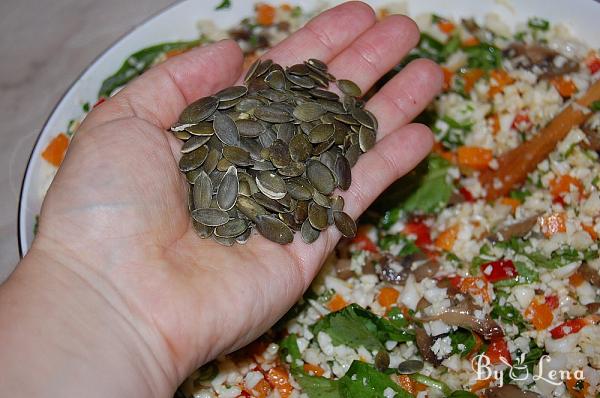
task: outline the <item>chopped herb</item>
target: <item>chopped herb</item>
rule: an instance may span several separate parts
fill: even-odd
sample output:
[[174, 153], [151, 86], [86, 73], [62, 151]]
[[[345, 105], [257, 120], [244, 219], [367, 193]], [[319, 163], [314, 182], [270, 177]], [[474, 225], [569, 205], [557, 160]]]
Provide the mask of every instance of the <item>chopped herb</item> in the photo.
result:
[[524, 31], [520, 31], [514, 34], [514, 39], [517, 41], [521, 42], [525, 41], [525, 38], [527, 34], [528, 33]]
[[[340, 386], [340, 396], [347, 398], [382, 398], [385, 391], [390, 389], [396, 393], [393, 398], [410, 398], [413, 396], [402, 388], [390, 378], [390, 376], [377, 370], [373, 365], [358, 361], [353, 361], [347, 373], [339, 380]], [[321, 397], [320, 393], [318, 396]]]
[[400, 308], [396, 307], [392, 307], [388, 312], [386, 315], [388, 320], [396, 327], [399, 329], [401, 329], [405, 328], [409, 326], [409, 322], [404, 315]]
[[498, 319], [505, 323], [510, 324], [516, 325], [520, 331], [527, 328], [527, 324], [521, 313], [513, 306], [507, 303], [500, 305], [497, 301], [493, 305], [492, 310], [490, 314], [493, 319]]
[[291, 12], [291, 16], [295, 18], [300, 17], [302, 14], [302, 10], [301, 6], [297, 6], [293, 8]]
[[332, 343], [336, 346], [343, 344], [355, 348], [363, 346], [369, 350], [383, 350], [385, 342], [389, 340], [401, 342], [410, 341], [414, 339], [414, 335], [410, 331], [396, 326], [397, 324], [378, 316], [356, 304], [352, 304], [339, 311], [327, 315], [313, 325], [312, 330], [313, 334], [318, 335], [319, 332], [323, 331], [331, 337]]
[[462, 328], [458, 328], [457, 330], [450, 333], [449, 336], [451, 340], [452, 354], [458, 354], [463, 358], [469, 354], [475, 345], [475, 339], [471, 331]]
[[416, 373], [409, 376], [412, 380], [421, 383], [431, 388], [434, 388], [438, 390], [445, 396], [449, 396], [452, 392], [449, 386], [445, 383], [436, 379], [423, 375], [419, 373]]
[[323, 377], [311, 376], [300, 370], [291, 369], [295, 380], [300, 384], [304, 393], [307, 394], [309, 398], [342, 398], [339, 389], [339, 381], [326, 378]]
[[446, 59], [451, 55], [457, 51], [460, 47], [461, 42], [459, 37], [458, 34], [454, 34], [443, 47], [441, 51], [441, 56], [445, 59]]
[[393, 208], [385, 213], [381, 221], [381, 227], [385, 230], [386, 230], [392, 227], [399, 219], [403, 211], [399, 208]]
[[590, 109], [595, 112], [600, 111], [600, 100], [597, 100], [593, 102], [592, 103], [590, 106]]
[[446, 252], [446, 260], [454, 263], [458, 263], [458, 265], [461, 261], [459, 257], [455, 254], [450, 252]]
[[298, 347], [297, 336], [296, 334], [290, 334], [280, 341], [279, 345], [280, 347], [280, 356], [282, 360], [287, 362], [288, 354], [291, 358], [290, 364], [291, 368], [297, 368], [297, 360], [301, 358], [301, 354]]
[[447, 128], [441, 128], [437, 123], [433, 126], [433, 130], [436, 136], [437, 140], [441, 142], [447, 149], [455, 149], [464, 144], [465, 136], [472, 131], [473, 122], [469, 121], [462, 123], [448, 116], [444, 116], [438, 119], [449, 127]]
[[74, 133], [73, 126], [74, 126], [76, 122], [74, 119], [70, 119], [67, 126], [66, 134], [68, 137], [72, 137]]
[[389, 252], [397, 256], [405, 256], [419, 252], [420, 250], [413, 241], [400, 232], [395, 234], [387, 235], [379, 239], [378, 244], [383, 251]]
[[90, 110], [90, 106], [89, 102], [85, 102], [82, 106], [82, 108], [83, 112], [88, 113]]
[[535, 30], [546, 31], [548, 30], [550, 25], [549, 21], [538, 17], [533, 17], [528, 20], [528, 25], [531, 29]]
[[497, 47], [493, 45], [485, 43], [481, 43], [477, 45], [465, 48], [464, 50], [467, 55], [467, 65], [471, 68], [478, 68], [488, 70], [497, 69], [501, 67], [502, 61], [502, 57], [501, 50]]
[[217, 10], [227, 9], [231, 7], [231, 0], [224, 0], [214, 9]]
[[509, 197], [513, 199], [519, 200], [522, 204], [524, 202], [526, 198], [532, 195], [530, 191], [526, 189], [521, 189], [523, 190], [514, 190], [509, 193]]

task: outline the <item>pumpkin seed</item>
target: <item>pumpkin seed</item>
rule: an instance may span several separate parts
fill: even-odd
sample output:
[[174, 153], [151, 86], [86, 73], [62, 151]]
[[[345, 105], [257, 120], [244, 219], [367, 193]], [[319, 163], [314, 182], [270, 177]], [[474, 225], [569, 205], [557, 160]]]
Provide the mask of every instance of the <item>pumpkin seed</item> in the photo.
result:
[[287, 112], [281, 109], [272, 106], [265, 105], [257, 107], [254, 111], [254, 116], [259, 119], [267, 122], [276, 123], [284, 123], [292, 121], [293, 118], [294, 117]]
[[390, 357], [387, 351], [383, 350], [380, 350], [376, 355], [374, 360], [375, 366], [378, 370], [382, 372], [386, 371], [389, 367], [390, 361]]
[[284, 89], [286, 84], [285, 77], [283, 72], [279, 70], [273, 70], [265, 77], [265, 81], [269, 87], [270, 87], [275, 90], [279, 90], [280, 91]]
[[336, 83], [339, 89], [345, 94], [349, 96], [356, 97], [360, 97], [362, 94], [361, 89], [353, 82], [349, 80], [343, 79], [337, 79]]
[[299, 120], [306, 122], [310, 122], [319, 119], [326, 111], [323, 106], [316, 102], [304, 102], [296, 107], [293, 112], [293, 116]]
[[191, 138], [184, 143], [181, 149], [181, 153], [185, 154], [197, 149], [204, 145], [209, 141], [210, 137], [211, 136], [192, 136]]
[[214, 132], [213, 123], [209, 122], [201, 122], [194, 125], [187, 127], [186, 130], [188, 132], [192, 135], [197, 136], [210, 136], [214, 134]]
[[204, 225], [209, 226], [217, 226], [225, 224], [229, 220], [229, 216], [226, 211], [216, 208], [200, 208], [192, 211], [192, 217], [198, 222]]
[[284, 223], [280, 220], [272, 216], [266, 215], [257, 216], [256, 226], [260, 234], [269, 240], [279, 244], [288, 244], [292, 242], [294, 236], [292, 230]]
[[258, 216], [263, 215], [269, 214], [265, 208], [257, 203], [254, 199], [249, 197], [243, 196], [239, 196], [236, 202], [236, 207], [238, 211], [250, 219], [250, 220], [255, 222]]
[[183, 154], [179, 162], [179, 169], [183, 172], [187, 172], [198, 168], [202, 165], [206, 158], [208, 154], [208, 146], [204, 145], [188, 153]]
[[213, 190], [212, 182], [210, 178], [206, 172], [202, 170], [194, 182], [194, 185], [192, 190], [193, 194], [193, 198], [194, 208], [209, 208], [212, 198]]
[[318, 160], [310, 159], [307, 164], [306, 169], [307, 177], [311, 184], [320, 192], [324, 194], [330, 194], [334, 190], [336, 185], [335, 178], [333, 174], [330, 169]]
[[310, 155], [312, 151], [312, 146], [307, 137], [303, 134], [297, 134], [290, 140], [289, 147], [290, 156], [292, 160], [302, 162], [306, 160]]
[[420, 371], [424, 368], [424, 362], [423, 362], [419, 360], [408, 360], [401, 362], [398, 366], [398, 373], [407, 375], [416, 373]]
[[181, 114], [178, 121], [183, 124], [194, 124], [206, 119], [213, 114], [216, 110], [219, 104], [219, 99], [213, 96], [209, 96], [200, 99], [194, 102], [187, 106]]
[[341, 232], [344, 237], [351, 238], [356, 235], [357, 227], [354, 221], [347, 213], [340, 211], [334, 211], [333, 214], [335, 224], [337, 229]]
[[220, 99], [220, 101], [229, 101], [237, 99], [243, 96], [248, 92], [248, 88], [245, 86], [233, 86], [224, 89], [216, 93], [214, 96]]
[[338, 187], [344, 191], [348, 190], [350, 186], [352, 181], [351, 176], [351, 167], [349, 162], [347, 158], [342, 155], [338, 155], [335, 162], [334, 169], [334, 173], [336, 177]]
[[219, 208], [226, 211], [231, 209], [235, 204], [238, 195], [239, 189], [239, 182], [237, 174], [237, 168], [231, 165], [223, 177], [217, 190], [217, 197], [216, 195], [217, 203]]
[[309, 74], [309, 70], [307, 66], [303, 64], [295, 64], [288, 68], [287, 72], [294, 75], [301, 76], [305, 76]]
[[314, 202], [310, 202], [308, 206], [308, 219], [311, 225], [315, 228], [319, 230], [323, 230], [327, 227], [328, 223], [327, 209], [324, 207], [319, 205]]
[[305, 243], [310, 244], [316, 241], [320, 235], [320, 231], [312, 226], [309, 220], [307, 219], [302, 223], [301, 230], [301, 235], [302, 239]]
[[253, 120], [246, 119], [236, 120], [235, 122], [240, 136], [243, 137], [255, 138], [265, 131], [265, 127], [258, 122]]
[[327, 71], [328, 67], [327, 66], [325, 63], [319, 60], [314, 58], [310, 58], [310, 59], [306, 61], [306, 64], [318, 69], [322, 71]]
[[250, 153], [243, 149], [236, 146], [225, 146], [223, 149], [223, 156], [233, 164], [239, 166], [247, 166], [251, 164]]
[[375, 144], [376, 140], [376, 135], [374, 130], [363, 125], [360, 129], [359, 132], [358, 142], [361, 150], [365, 152], [372, 148]]
[[308, 200], [312, 198], [312, 189], [308, 188], [309, 184], [302, 184], [299, 180], [293, 179], [286, 182], [287, 189], [292, 198], [299, 200]]
[[215, 227], [210, 227], [200, 223], [195, 220], [192, 220], [193, 229], [199, 237], [204, 239], [208, 238], [213, 234], [214, 228]]
[[326, 141], [333, 136], [334, 132], [334, 124], [323, 123], [316, 126], [312, 128], [309, 134], [309, 141], [313, 144], [317, 144]]
[[331, 209], [334, 211], [342, 211], [344, 207], [344, 201], [343, 197], [339, 195], [336, 195], [331, 198]]
[[188, 131], [184, 130], [179, 130], [177, 131], [173, 131], [173, 135], [177, 138], [183, 141], [185, 141], [189, 139], [192, 136]]
[[285, 183], [283, 179], [275, 173], [268, 171], [261, 171], [256, 177], [256, 183], [258, 188], [263, 194], [272, 199], [276, 200], [281, 199], [285, 196], [287, 192], [287, 188]]
[[213, 124], [214, 130], [216, 135], [223, 144], [235, 146], [239, 145], [240, 141], [240, 136], [236, 125], [229, 115], [220, 112], [215, 115], [215, 118]]
[[227, 238], [234, 238], [240, 235], [246, 231], [248, 227], [248, 223], [242, 219], [231, 219], [226, 223], [215, 228], [214, 233], [217, 236]]

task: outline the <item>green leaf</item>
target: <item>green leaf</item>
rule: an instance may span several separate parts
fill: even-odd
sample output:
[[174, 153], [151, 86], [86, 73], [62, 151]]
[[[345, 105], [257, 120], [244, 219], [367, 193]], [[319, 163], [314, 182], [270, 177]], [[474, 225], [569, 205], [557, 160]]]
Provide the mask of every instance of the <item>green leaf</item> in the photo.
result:
[[150, 67], [158, 57], [172, 50], [185, 50], [201, 44], [201, 40], [195, 40], [193, 41], [185, 41], [164, 43], [145, 48], [129, 56], [115, 73], [103, 81], [98, 96], [101, 97], [109, 97], [112, 92], [118, 88], [123, 86], [136, 77], [140, 75]]
[[85, 102], [82, 106], [82, 108], [83, 112], [88, 113], [90, 110], [90, 106], [89, 102]]
[[598, 111], [600, 111], [600, 100], [597, 100], [591, 103], [593, 104], [590, 105], [590, 109], [595, 112]]
[[323, 377], [311, 376], [301, 371], [296, 371], [292, 370], [292, 374], [295, 380], [299, 383], [302, 388], [303, 392], [307, 394], [309, 398], [342, 398], [339, 389], [339, 381], [328, 379]]
[[489, 70], [500, 68], [502, 61], [502, 54], [500, 49], [493, 45], [486, 43], [480, 43], [480, 44], [463, 49], [467, 55], [467, 63], [468, 67]]
[[533, 195], [530, 191], [526, 189], [521, 189], [523, 190], [514, 190], [509, 193], [509, 197], [518, 200], [522, 203], [524, 202], [527, 197]]
[[386, 314], [388, 321], [395, 327], [399, 329], [403, 329], [409, 326], [409, 321], [408, 321], [399, 307], [392, 307]]
[[354, 361], [351, 365], [348, 371], [339, 381], [339, 389], [341, 397], [346, 398], [383, 398], [385, 389], [390, 389], [397, 393], [393, 398], [410, 398], [413, 396], [403, 389], [390, 378], [390, 376], [377, 370], [373, 365], [358, 361]]
[[379, 247], [383, 250], [391, 253], [397, 256], [404, 256], [416, 253], [420, 251], [420, 250], [416, 245], [413, 240], [409, 239], [405, 235], [401, 233], [390, 235], [386, 235], [379, 239], [378, 242]]
[[428, 171], [417, 190], [412, 193], [406, 200], [402, 206], [404, 210], [409, 212], [420, 211], [424, 213], [433, 213], [446, 206], [453, 190], [453, 184], [447, 181], [447, 173], [451, 163], [436, 155], [430, 155], [427, 161], [428, 167]]
[[290, 334], [280, 341], [279, 345], [280, 347], [280, 357], [282, 360], [287, 362], [288, 354], [291, 358], [290, 366], [292, 369], [297, 367], [296, 360], [301, 359], [301, 354], [298, 346], [297, 335], [295, 334]]
[[543, 31], [547, 31], [548, 30], [550, 25], [549, 21], [538, 17], [533, 17], [528, 20], [528, 25], [531, 29]]
[[505, 323], [510, 324], [516, 325], [519, 330], [523, 330], [527, 328], [527, 324], [521, 313], [513, 306], [507, 303], [501, 305], [497, 302], [495, 302], [492, 307], [492, 310], [490, 314], [493, 319], [499, 319]]
[[[458, 354], [463, 358], [469, 354], [475, 345], [476, 342], [472, 332], [466, 329], [458, 328], [457, 330], [450, 333], [449, 336], [451, 340], [452, 354]], [[462, 349], [459, 345], [463, 345]]]
[[214, 9], [217, 10], [227, 9], [231, 7], [231, 0], [224, 0]]
[[330, 336], [334, 345], [345, 345], [355, 348], [362, 346], [371, 351], [385, 349], [384, 343], [389, 340], [401, 342], [410, 341], [414, 339], [414, 335], [410, 332], [397, 326], [387, 319], [381, 318], [369, 311], [354, 303], [341, 310], [327, 315], [312, 326], [312, 332], [316, 335], [322, 331]]

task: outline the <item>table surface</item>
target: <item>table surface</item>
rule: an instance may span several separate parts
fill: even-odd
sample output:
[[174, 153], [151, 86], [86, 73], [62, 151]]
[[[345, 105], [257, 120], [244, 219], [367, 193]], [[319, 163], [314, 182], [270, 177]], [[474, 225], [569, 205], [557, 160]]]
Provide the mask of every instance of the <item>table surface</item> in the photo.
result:
[[109, 0], [55, 0], [44, 5], [41, 13], [39, 0], [1, 0], [0, 5], [0, 50], [2, 57], [0, 64], [0, 118], [2, 122], [0, 129], [0, 202], [0, 281], [4, 280], [13, 270], [19, 259], [17, 240], [17, 220], [18, 202], [22, 179], [29, 155], [39, 132], [54, 106], [69, 86], [95, 57], [124, 34], [153, 14], [175, 1], [171, 0], [151, 0], [135, 1]]

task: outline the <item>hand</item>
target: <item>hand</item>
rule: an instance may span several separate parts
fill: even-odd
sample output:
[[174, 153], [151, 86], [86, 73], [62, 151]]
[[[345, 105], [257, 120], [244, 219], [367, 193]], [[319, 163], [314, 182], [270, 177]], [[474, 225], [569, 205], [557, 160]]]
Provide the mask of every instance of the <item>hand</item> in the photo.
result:
[[[329, 228], [314, 245], [308, 246], [297, 235], [293, 243], [283, 247], [254, 234], [245, 246], [223, 247], [211, 240], [202, 240], [193, 232], [187, 207], [187, 185], [178, 168], [180, 142], [166, 131], [189, 102], [241, 81], [243, 56], [235, 42], [223, 41], [213, 45], [197, 48], [155, 67], [89, 114], [77, 133], [43, 204], [38, 235], [25, 262], [56, 264], [43, 274], [46, 282], [58, 279], [76, 296], [83, 313], [93, 308], [94, 317], [81, 315], [82, 321], [70, 326], [70, 340], [79, 342], [83, 322], [98, 324], [91, 335], [101, 334], [99, 348], [117, 345], [125, 350], [119, 372], [132, 373], [130, 381], [142, 384], [144, 392], [162, 396], [171, 392], [193, 369], [216, 356], [247, 344], [266, 330], [299, 299], [340, 237], [335, 228]], [[327, 62], [333, 76], [353, 80], [365, 91], [400, 61], [418, 41], [419, 33], [414, 21], [402, 16], [390, 16], [377, 23], [373, 10], [363, 3], [348, 2], [323, 13], [262, 57], [288, 66], [313, 57]], [[379, 119], [379, 142], [354, 166], [351, 190], [343, 193], [348, 214], [356, 218], [390, 184], [415, 166], [429, 152], [433, 139], [427, 127], [409, 123], [441, 89], [442, 71], [432, 61], [416, 60], [386, 84], [366, 105]], [[28, 281], [28, 269], [38, 269], [35, 265], [22, 264], [12, 283]]]

